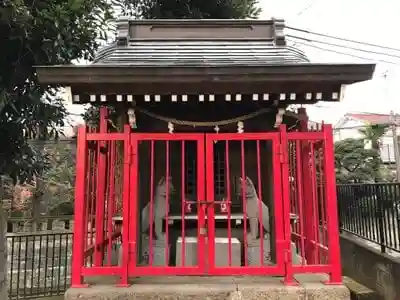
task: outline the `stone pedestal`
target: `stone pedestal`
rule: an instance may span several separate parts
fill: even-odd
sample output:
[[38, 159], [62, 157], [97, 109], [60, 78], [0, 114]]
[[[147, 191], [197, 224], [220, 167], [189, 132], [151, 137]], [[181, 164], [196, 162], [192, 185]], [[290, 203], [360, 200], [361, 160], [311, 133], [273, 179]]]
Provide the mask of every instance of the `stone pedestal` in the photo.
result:
[[[169, 264], [169, 260], [170, 259], [166, 260], [167, 248], [166, 242], [163, 238], [161, 239], [152, 241], [151, 249], [152, 249], [151, 253], [152, 257], [152, 266], [168, 266]], [[142, 256], [140, 260], [140, 264], [143, 265], [150, 265], [150, 241], [147, 237], [142, 239]], [[168, 243], [168, 253], [170, 253], [170, 246]]]
[[122, 260], [122, 244], [113, 244], [111, 248], [111, 253], [110, 258], [107, 252], [104, 256], [103, 265], [106, 266], [116, 266], [121, 264]]
[[228, 254], [229, 248], [229, 239], [224, 237], [216, 237], [215, 240], [215, 266], [219, 267], [234, 266], [241, 266], [241, 245], [240, 241], [236, 238], [231, 238], [230, 243], [231, 241], [231, 264], [229, 264], [229, 258]]
[[[176, 244], [176, 259], [175, 257], [176, 266], [197, 266], [198, 264], [198, 241], [196, 237], [189, 237], [181, 238], [183, 237], [178, 237]], [[182, 249], [182, 245], [184, 242], [184, 250]], [[181, 252], [184, 251], [184, 253]]]
[[[230, 266], [241, 266], [241, 245], [239, 240], [235, 238], [231, 238], [232, 256], [231, 260], [231, 264], [229, 264], [229, 258], [228, 254], [229, 248], [229, 238], [216, 237], [215, 240], [215, 266], [219, 267]], [[186, 238], [178, 237], [176, 245], [176, 266], [198, 266], [198, 241], [197, 237], [184, 237]], [[182, 245], [183, 241], [185, 243], [184, 252], [186, 253], [182, 253]], [[183, 261], [183, 256], [185, 258]]]
[[[261, 241], [263, 244], [263, 248], [264, 252], [263, 257], [264, 261], [264, 265], [270, 265], [274, 264], [270, 256], [271, 250], [271, 242], [270, 238], [268, 234], [266, 234], [263, 240], [258, 239], [253, 241], [249, 236], [248, 241], [248, 266], [261, 266]], [[296, 246], [294, 242], [291, 243], [292, 263], [295, 265], [306, 264], [306, 262], [298, 253]]]
[[296, 246], [294, 242], [291, 243], [292, 260], [292, 264], [297, 265], [306, 264], [306, 262], [305, 258], [302, 258], [299, 254], [297, 250]]
[[[262, 239], [252, 240], [248, 239], [247, 250], [247, 264], [250, 266], [272, 265], [273, 263], [271, 259], [271, 242], [269, 238], [270, 237], [264, 237], [264, 239], [260, 240]], [[263, 253], [261, 256], [261, 242], [263, 246]]]

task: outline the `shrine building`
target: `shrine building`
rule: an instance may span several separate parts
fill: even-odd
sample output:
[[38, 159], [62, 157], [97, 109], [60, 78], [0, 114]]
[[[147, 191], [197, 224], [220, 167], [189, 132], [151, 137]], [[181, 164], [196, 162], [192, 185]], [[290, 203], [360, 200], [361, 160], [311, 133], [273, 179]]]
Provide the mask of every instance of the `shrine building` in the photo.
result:
[[99, 123], [85, 125], [78, 129], [72, 279], [72, 287], [85, 287], [86, 278], [97, 276], [117, 276], [121, 286], [128, 286], [134, 277], [183, 275], [214, 276], [252, 275], [281, 277], [286, 285], [296, 284], [295, 275], [306, 273], [326, 273], [329, 277], [328, 284], [342, 284], [341, 272], [332, 126], [325, 123], [310, 129], [304, 105], [320, 102], [340, 102], [346, 85], [371, 79], [375, 64], [330, 64], [310, 62], [302, 51], [286, 44], [283, 20], [137, 20], [122, 18], [117, 21], [117, 36], [115, 42], [101, 49], [90, 65], [38, 66], [37, 71], [41, 84], [67, 87], [74, 104], [90, 104], [99, 108]]

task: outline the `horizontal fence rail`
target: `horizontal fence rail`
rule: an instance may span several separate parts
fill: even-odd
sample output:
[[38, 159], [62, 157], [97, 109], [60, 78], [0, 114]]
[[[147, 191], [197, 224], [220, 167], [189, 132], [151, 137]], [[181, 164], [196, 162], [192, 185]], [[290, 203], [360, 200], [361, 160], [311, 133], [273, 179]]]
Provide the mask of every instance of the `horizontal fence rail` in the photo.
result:
[[380, 246], [381, 252], [387, 252], [387, 250], [400, 253], [400, 183], [376, 183], [366, 184], [346, 184], [337, 186], [337, 193], [339, 209], [340, 228], [342, 232], [350, 233]]
[[7, 234], [7, 268], [8, 290], [9, 299], [35, 299], [41, 297], [50, 297], [62, 295], [70, 285], [72, 242], [72, 232], [67, 231], [54, 233], [50, 232], [20, 233]]
[[51, 231], [64, 230], [73, 231], [73, 215], [61, 215], [57, 216], [41, 216], [37, 218], [27, 217], [7, 217], [7, 233], [18, 233], [38, 231]]

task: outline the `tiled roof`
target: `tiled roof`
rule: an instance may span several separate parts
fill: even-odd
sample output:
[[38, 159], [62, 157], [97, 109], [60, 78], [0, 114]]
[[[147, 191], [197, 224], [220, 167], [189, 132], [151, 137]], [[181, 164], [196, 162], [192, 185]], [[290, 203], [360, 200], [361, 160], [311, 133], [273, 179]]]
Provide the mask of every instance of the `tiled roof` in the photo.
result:
[[100, 50], [94, 61], [95, 65], [108, 64], [147, 66], [237, 66], [243, 65], [248, 66], [272, 65], [289, 63], [291, 64], [309, 62], [304, 53], [295, 48], [286, 46], [275, 46], [272, 40], [258, 41], [215, 41], [178, 41], [129, 41], [127, 46], [121, 46], [115, 43]]
[[[391, 116], [388, 114], [367, 113], [348, 113], [344, 116], [354, 119], [373, 125], [380, 124], [389, 124], [391, 121]], [[400, 123], [400, 115], [396, 114], [395, 116], [396, 120], [396, 123]]]

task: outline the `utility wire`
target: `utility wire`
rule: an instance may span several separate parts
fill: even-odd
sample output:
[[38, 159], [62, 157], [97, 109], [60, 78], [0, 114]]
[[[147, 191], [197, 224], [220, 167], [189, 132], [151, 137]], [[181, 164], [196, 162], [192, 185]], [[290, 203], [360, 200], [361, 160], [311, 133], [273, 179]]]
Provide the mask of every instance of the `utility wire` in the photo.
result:
[[312, 43], [317, 43], [340, 48], [344, 48], [361, 52], [369, 53], [370, 54], [374, 54], [392, 57], [400, 59], [400, 55], [396, 55], [387, 53], [380, 52], [367, 50], [349, 46], [336, 44], [323, 41], [315, 40], [288, 34], [288, 35], [285, 36], [298, 40], [301, 40]]
[[400, 52], [400, 49], [396, 48], [369, 43], [361, 41], [358, 41], [350, 39], [343, 38], [325, 34], [315, 32], [307, 30], [289, 26], [285, 26], [285, 28], [292, 30], [309, 34], [315, 35], [332, 39], [344, 41], [363, 45], [371, 47], [379, 48], [394, 51]]
[[298, 17], [302, 15], [304, 13], [312, 8], [318, 1], [319, 0], [315, 0], [313, 1], [312, 1], [306, 6], [296, 14], [296, 17]]
[[395, 65], [400, 66], [400, 63], [397, 63], [392, 61], [388, 61], [379, 59], [373, 59], [360, 56], [348, 53], [338, 51], [317, 46], [309, 43], [305, 43], [292, 40], [292, 42], [302, 45], [315, 48], [316, 49], [328, 52], [330, 52], [338, 54], [352, 57], [360, 59], [365, 60], [371, 61], [378, 62]]

